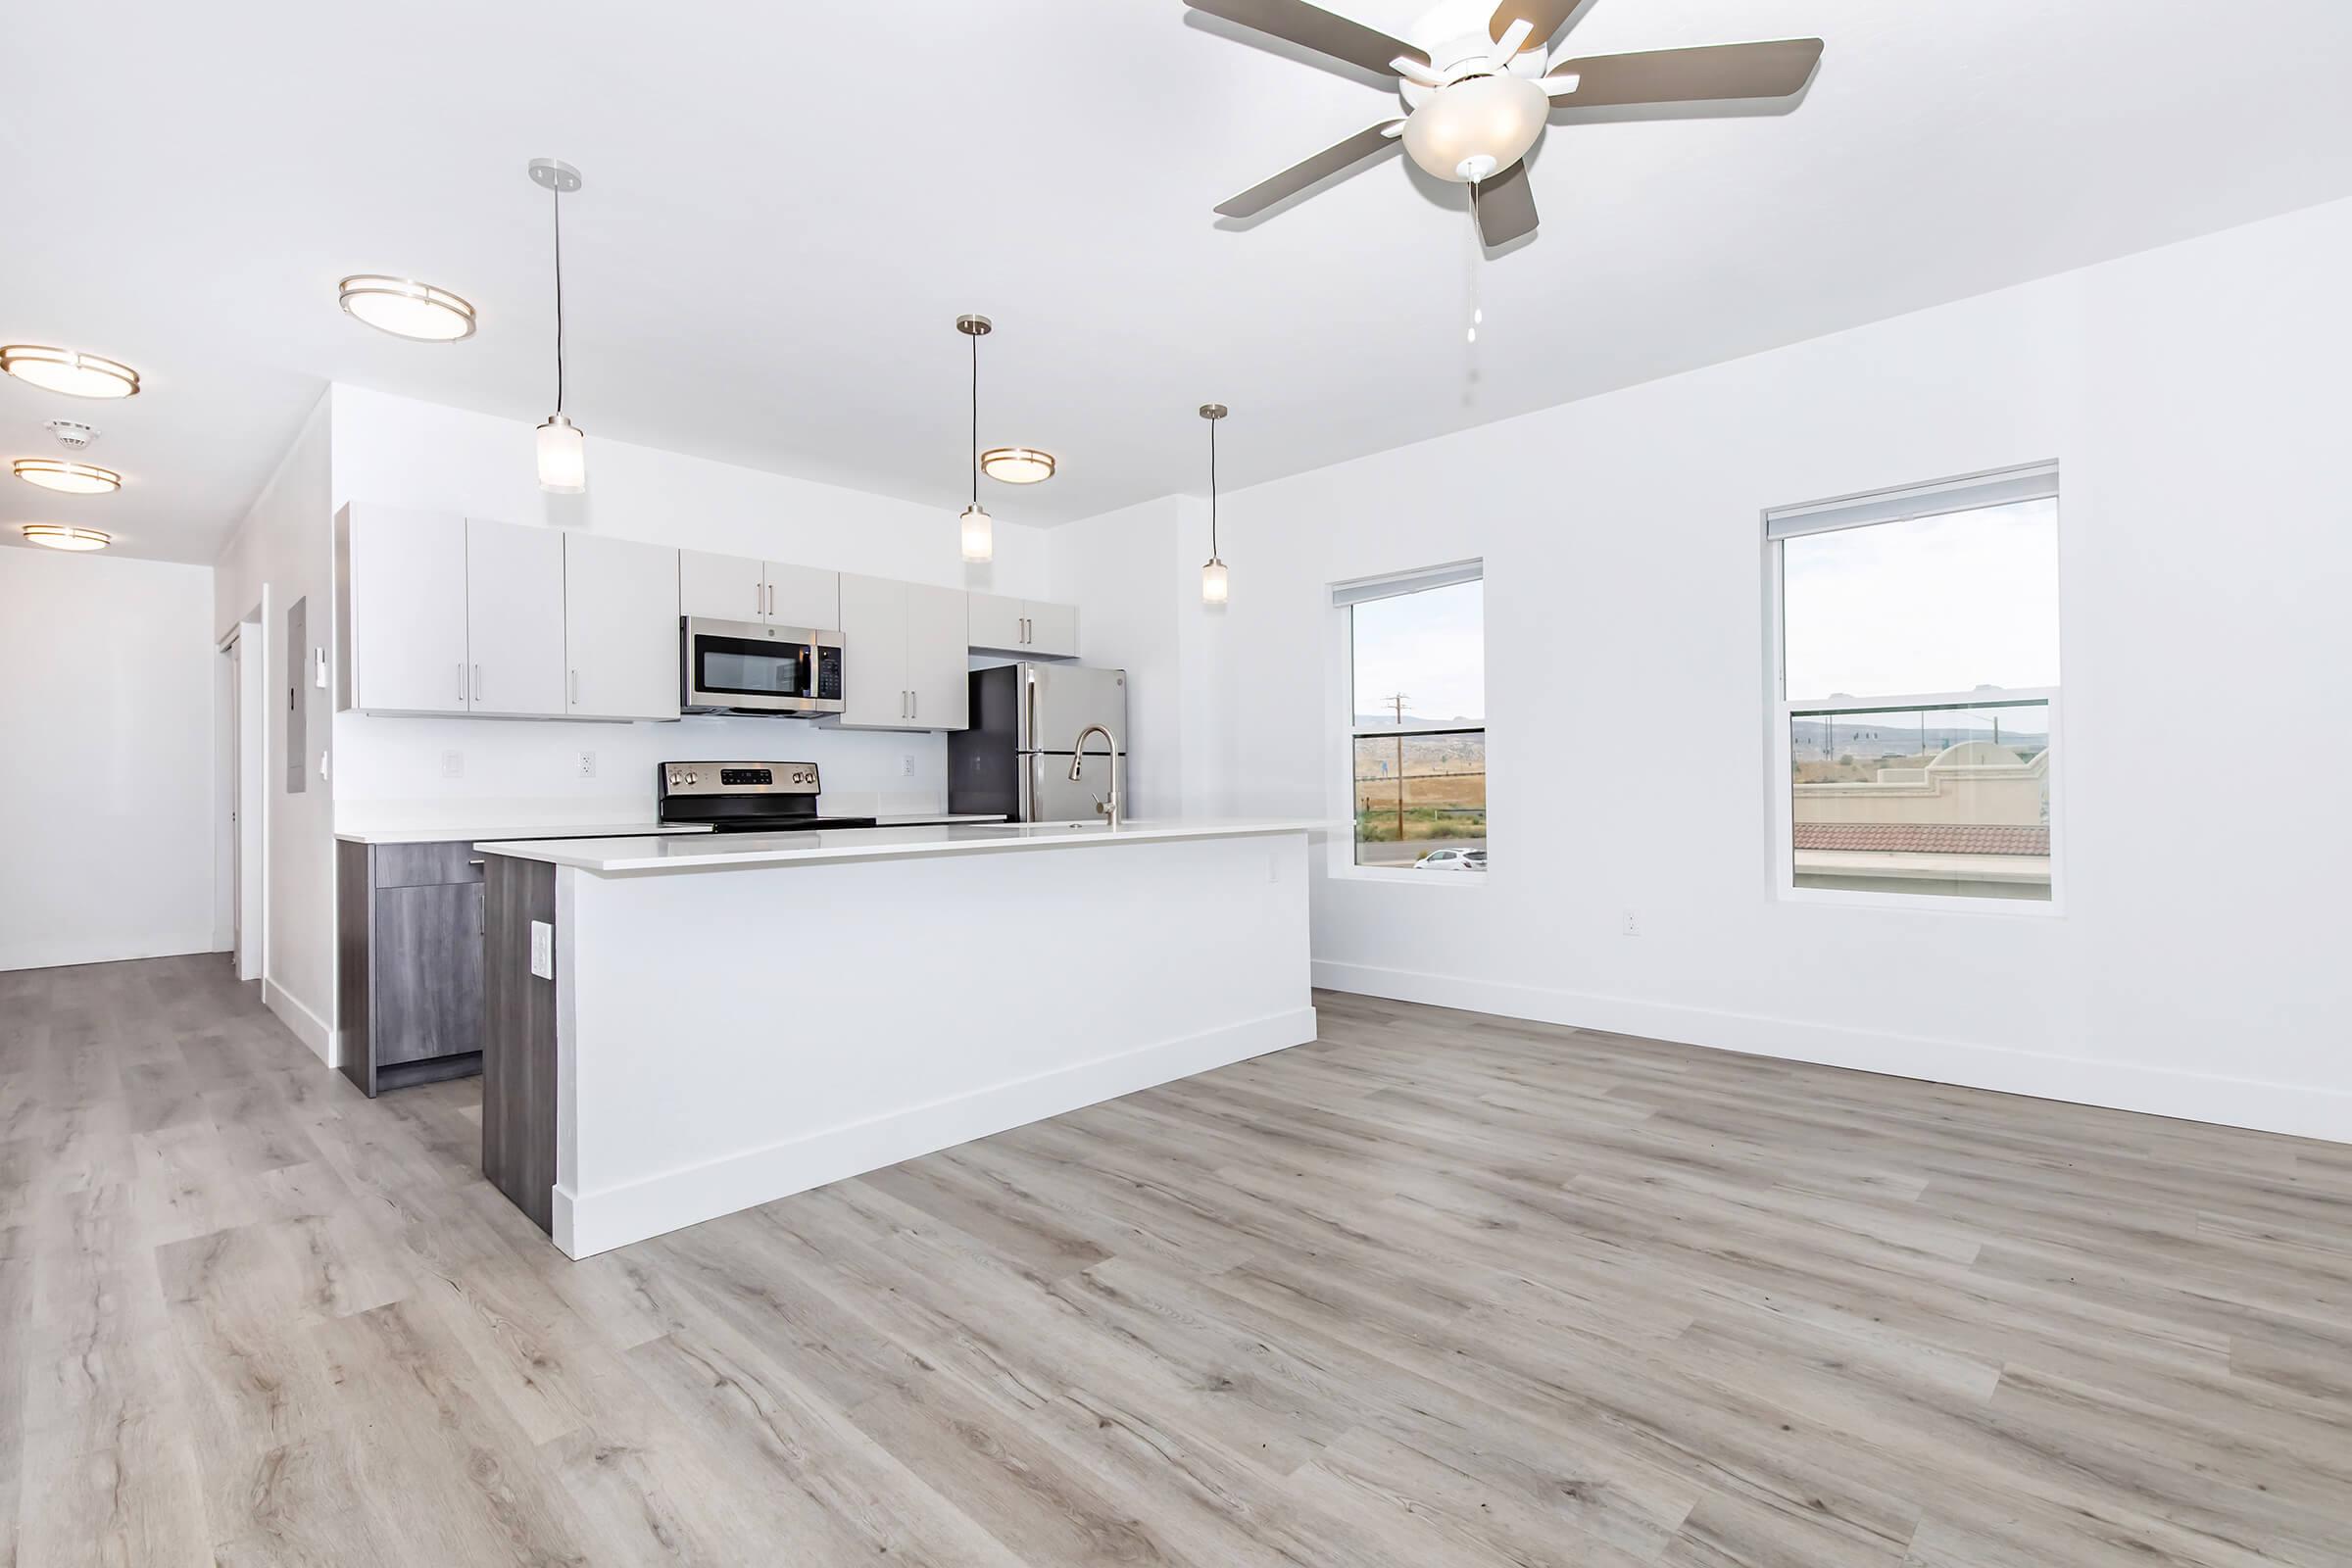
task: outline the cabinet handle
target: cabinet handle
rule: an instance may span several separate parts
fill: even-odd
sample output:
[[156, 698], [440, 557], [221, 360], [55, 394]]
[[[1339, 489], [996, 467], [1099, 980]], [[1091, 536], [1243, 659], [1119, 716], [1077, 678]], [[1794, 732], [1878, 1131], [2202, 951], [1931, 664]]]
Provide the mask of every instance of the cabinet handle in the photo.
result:
[[569, 702], [576, 707], [579, 703], [579, 684], [577, 671], [575, 667], [569, 671]]
[[459, 698], [461, 705], [466, 704], [468, 697], [466, 678], [466, 667], [464, 662], [460, 662], [457, 666], [459, 693]]
[[1029, 641], [1029, 625], [1028, 618], [1024, 616], [1019, 618], [1018, 622], [1019, 630], [1018, 636], [1021, 643], [1025, 646]]
[[481, 701], [481, 665], [477, 663], [472, 666], [472, 701]]
[[755, 580], [755, 615], [757, 616], [764, 612], [764, 603], [763, 598], [764, 588], [762, 582]]
[[919, 719], [919, 692], [909, 691], [909, 716]]
[[766, 584], [765, 591], [765, 611], [772, 617], [774, 611], [774, 584]]

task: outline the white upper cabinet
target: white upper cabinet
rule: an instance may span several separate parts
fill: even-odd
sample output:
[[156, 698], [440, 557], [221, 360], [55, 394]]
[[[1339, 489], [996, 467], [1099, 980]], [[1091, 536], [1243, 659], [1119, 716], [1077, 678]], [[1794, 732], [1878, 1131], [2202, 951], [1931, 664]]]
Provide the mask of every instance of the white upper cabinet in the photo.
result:
[[912, 727], [906, 634], [906, 587], [905, 583], [843, 572], [839, 577], [839, 626], [843, 639], [845, 705], [837, 723], [851, 727]]
[[840, 572], [772, 562], [764, 563], [766, 617], [769, 623], [824, 631], [840, 629]]
[[565, 711], [564, 535], [556, 529], [466, 519], [465, 598], [467, 623], [468, 711], [478, 715], [543, 716]]
[[911, 718], [917, 727], [932, 730], [960, 730], [968, 728], [969, 687], [966, 592], [909, 583], [906, 587], [907, 664]]
[[1077, 656], [1077, 612], [1074, 607], [991, 594], [972, 593], [968, 597], [968, 644], [970, 648], [1018, 653], [1047, 659]]
[[679, 717], [679, 648], [680, 551], [645, 543], [585, 534], [563, 534], [564, 644], [566, 652], [565, 712], [574, 717], [602, 719], [663, 719]]
[[680, 552], [677, 615], [759, 622], [765, 618], [766, 591], [763, 563], [760, 560], [687, 550]]
[[337, 516], [338, 707], [386, 712], [462, 713], [467, 710], [470, 675], [467, 653], [466, 524], [461, 515], [353, 503]]
[[678, 614], [823, 630], [838, 630], [840, 574], [829, 570], [698, 551], [680, 553]]
[[844, 727], [945, 730], [968, 728], [967, 610], [963, 591], [842, 573], [839, 580], [846, 689], [845, 710], [835, 722]]

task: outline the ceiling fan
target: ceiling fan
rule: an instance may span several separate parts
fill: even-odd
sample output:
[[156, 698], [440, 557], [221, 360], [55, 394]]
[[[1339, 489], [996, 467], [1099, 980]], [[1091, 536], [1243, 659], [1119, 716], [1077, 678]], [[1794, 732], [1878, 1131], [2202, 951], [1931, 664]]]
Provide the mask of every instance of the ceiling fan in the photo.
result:
[[1411, 30], [1434, 41], [1419, 46], [1300, 0], [1185, 0], [1190, 7], [1396, 79], [1408, 115], [1369, 127], [1217, 206], [1219, 216], [1246, 218], [1400, 142], [1414, 162], [1434, 176], [1470, 186], [1473, 212], [1484, 245], [1495, 247], [1535, 230], [1538, 220], [1523, 158], [1542, 134], [1550, 109], [1787, 97], [1804, 87], [1825, 46], [1817, 37], [1588, 57], [1550, 56], [1551, 41], [1580, 7], [1580, 0], [1503, 0], [1481, 28], [1467, 0], [1448, 0]]

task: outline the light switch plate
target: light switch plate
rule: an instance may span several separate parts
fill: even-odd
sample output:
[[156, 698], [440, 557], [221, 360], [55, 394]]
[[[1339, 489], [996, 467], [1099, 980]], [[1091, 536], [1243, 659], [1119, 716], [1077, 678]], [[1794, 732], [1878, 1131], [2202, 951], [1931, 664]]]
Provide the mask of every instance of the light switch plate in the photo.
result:
[[553, 980], [553, 931], [551, 922], [533, 920], [530, 925], [531, 943], [530, 971], [533, 976]]
[[329, 673], [326, 650], [321, 646], [314, 649], [315, 662], [314, 685], [319, 689], [326, 689], [329, 681]]

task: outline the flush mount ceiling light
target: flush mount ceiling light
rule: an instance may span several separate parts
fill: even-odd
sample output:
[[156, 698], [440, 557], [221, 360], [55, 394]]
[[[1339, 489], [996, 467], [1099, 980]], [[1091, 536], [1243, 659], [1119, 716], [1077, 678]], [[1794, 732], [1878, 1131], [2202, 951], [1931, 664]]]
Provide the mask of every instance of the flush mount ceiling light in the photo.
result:
[[13, 461], [12, 470], [16, 477], [55, 492], [76, 495], [100, 495], [120, 490], [122, 475], [104, 467], [66, 460], [26, 458]]
[[557, 393], [555, 413], [536, 429], [536, 460], [541, 489], [557, 494], [580, 494], [586, 490], [584, 435], [564, 413], [564, 352], [561, 244], [561, 197], [581, 188], [582, 178], [578, 170], [559, 160], [534, 158], [527, 167], [531, 182], [551, 192], [554, 202], [554, 256]]
[[393, 335], [417, 341], [450, 342], [471, 337], [477, 327], [473, 305], [454, 293], [416, 280], [381, 274], [357, 274], [343, 278], [339, 285], [340, 308], [360, 321]]
[[993, 323], [986, 316], [966, 314], [956, 318], [956, 327], [971, 342], [971, 448], [973, 455], [971, 502], [958, 517], [961, 560], [973, 564], [986, 564], [993, 560], [993, 518], [977, 502], [977, 481], [986, 460], [977, 447], [977, 346], [979, 339], [993, 331]]
[[1054, 476], [1057, 462], [1052, 455], [1041, 450], [1022, 447], [999, 447], [983, 452], [979, 459], [980, 469], [994, 479], [1009, 484], [1024, 485], [1042, 482]]
[[21, 534], [29, 543], [63, 551], [83, 552], [103, 550], [111, 544], [111, 535], [99, 530], [62, 524], [29, 523], [21, 525]]
[[0, 346], [0, 370], [49, 391], [89, 398], [120, 398], [133, 395], [140, 390], [140, 377], [129, 367], [98, 356], [47, 346], [13, 344]]
[[1229, 599], [1229, 571], [1217, 553], [1216, 423], [1227, 416], [1229, 410], [1223, 404], [1202, 404], [1198, 411], [1200, 417], [1209, 422], [1209, 468], [1211, 487], [1211, 519], [1212, 541], [1211, 557], [1202, 567], [1201, 593], [1204, 605], [1218, 607], [1226, 605]]

